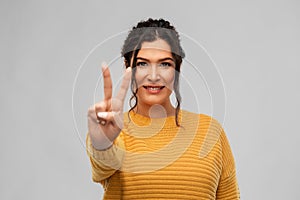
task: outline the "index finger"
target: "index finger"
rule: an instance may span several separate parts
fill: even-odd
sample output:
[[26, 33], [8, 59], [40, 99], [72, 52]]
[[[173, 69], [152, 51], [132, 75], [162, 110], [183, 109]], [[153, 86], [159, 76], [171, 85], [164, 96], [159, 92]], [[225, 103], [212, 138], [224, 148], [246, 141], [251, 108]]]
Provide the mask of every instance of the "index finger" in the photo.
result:
[[102, 70], [104, 86], [104, 99], [106, 100], [110, 100], [112, 97], [112, 82], [110, 72], [108, 67], [107, 64], [103, 63], [102, 66]]
[[123, 104], [129, 85], [131, 78], [131, 67], [128, 67], [125, 72], [120, 88], [119, 93], [118, 91], [117, 97], [120, 101], [121, 99], [122, 104]]

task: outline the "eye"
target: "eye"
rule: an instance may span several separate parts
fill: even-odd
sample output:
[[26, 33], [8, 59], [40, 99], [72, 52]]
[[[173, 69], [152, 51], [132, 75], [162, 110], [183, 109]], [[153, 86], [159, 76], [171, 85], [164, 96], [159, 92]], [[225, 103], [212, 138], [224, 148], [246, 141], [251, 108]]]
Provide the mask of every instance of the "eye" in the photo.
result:
[[137, 62], [136, 66], [143, 67], [147, 66], [147, 63], [145, 62], [139, 61], [141, 62]]
[[162, 62], [162, 64], [161, 62], [159, 66], [165, 67], [169, 67], [173, 65], [172, 64], [168, 62]]

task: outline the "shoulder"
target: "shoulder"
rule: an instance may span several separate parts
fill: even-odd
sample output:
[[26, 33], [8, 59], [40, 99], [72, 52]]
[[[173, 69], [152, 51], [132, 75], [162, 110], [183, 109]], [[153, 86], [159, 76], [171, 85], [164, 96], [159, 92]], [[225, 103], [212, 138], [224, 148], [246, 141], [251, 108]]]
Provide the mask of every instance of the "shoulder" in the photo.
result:
[[185, 128], [186, 126], [188, 130], [192, 130], [190, 129], [196, 130], [196, 135], [195, 140], [199, 141], [200, 149], [200, 157], [205, 157], [214, 149], [218, 152], [220, 152], [222, 148], [222, 142], [225, 138], [226, 140], [226, 136], [224, 137], [225, 133], [221, 124], [217, 119], [209, 115], [200, 113], [196, 113], [184, 110], [182, 112], [183, 119], [183, 123], [182, 123]]
[[125, 123], [129, 121], [129, 112], [127, 111], [123, 113], [124, 124]]
[[181, 110], [182, 116], [184, 121], [190, 121], [197, 122], [201, 129], [202, 128], [207, 128], [214, 129], [220, 131], [224, 130], [220, 122], [215, 118], [209, 115], [201, 113], [196, 113], [185, 110]]
[[209, 115], [203, 114], [198, 114], [199, 120], [199, 124], [198, 128], [199, 132], [203, 137], [204, 135], [204, 140], [201, 146], [200, 155], [200, 157], [204, 157], [214, 148], [219, 149], [222, 153], [225, 160], [228, 159], [233, 159], [233, 157], [231, 149], [230, 144], [225, 131], [222, 124], [215, 118]]

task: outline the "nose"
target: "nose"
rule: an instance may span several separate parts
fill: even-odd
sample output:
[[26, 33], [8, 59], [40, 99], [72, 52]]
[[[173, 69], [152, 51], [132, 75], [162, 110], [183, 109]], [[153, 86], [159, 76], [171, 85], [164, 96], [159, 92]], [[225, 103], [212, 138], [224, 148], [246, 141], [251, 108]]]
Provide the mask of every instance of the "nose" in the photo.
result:
[[159, 72], [157, 66], [153, 65], [152, 64], [150, 71], [148, 75], [148, 81], [153, 82], [157, 82], [161, 79], [160, 78]]

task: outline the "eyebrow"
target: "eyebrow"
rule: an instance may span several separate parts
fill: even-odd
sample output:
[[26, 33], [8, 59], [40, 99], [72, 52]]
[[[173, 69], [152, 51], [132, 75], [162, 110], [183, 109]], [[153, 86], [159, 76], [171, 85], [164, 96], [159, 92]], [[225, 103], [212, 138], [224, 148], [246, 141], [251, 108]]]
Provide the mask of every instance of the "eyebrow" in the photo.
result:
[[[157, 60], [160, 62], [168, 60], [170, 60], [174, 62], [175, 62], [173, 58], [169, 57], [164, 58]], [[150, 60], [146, 58], [140, 57], [136, 57], [136, 59], [139, 59], [149, 62]]]

